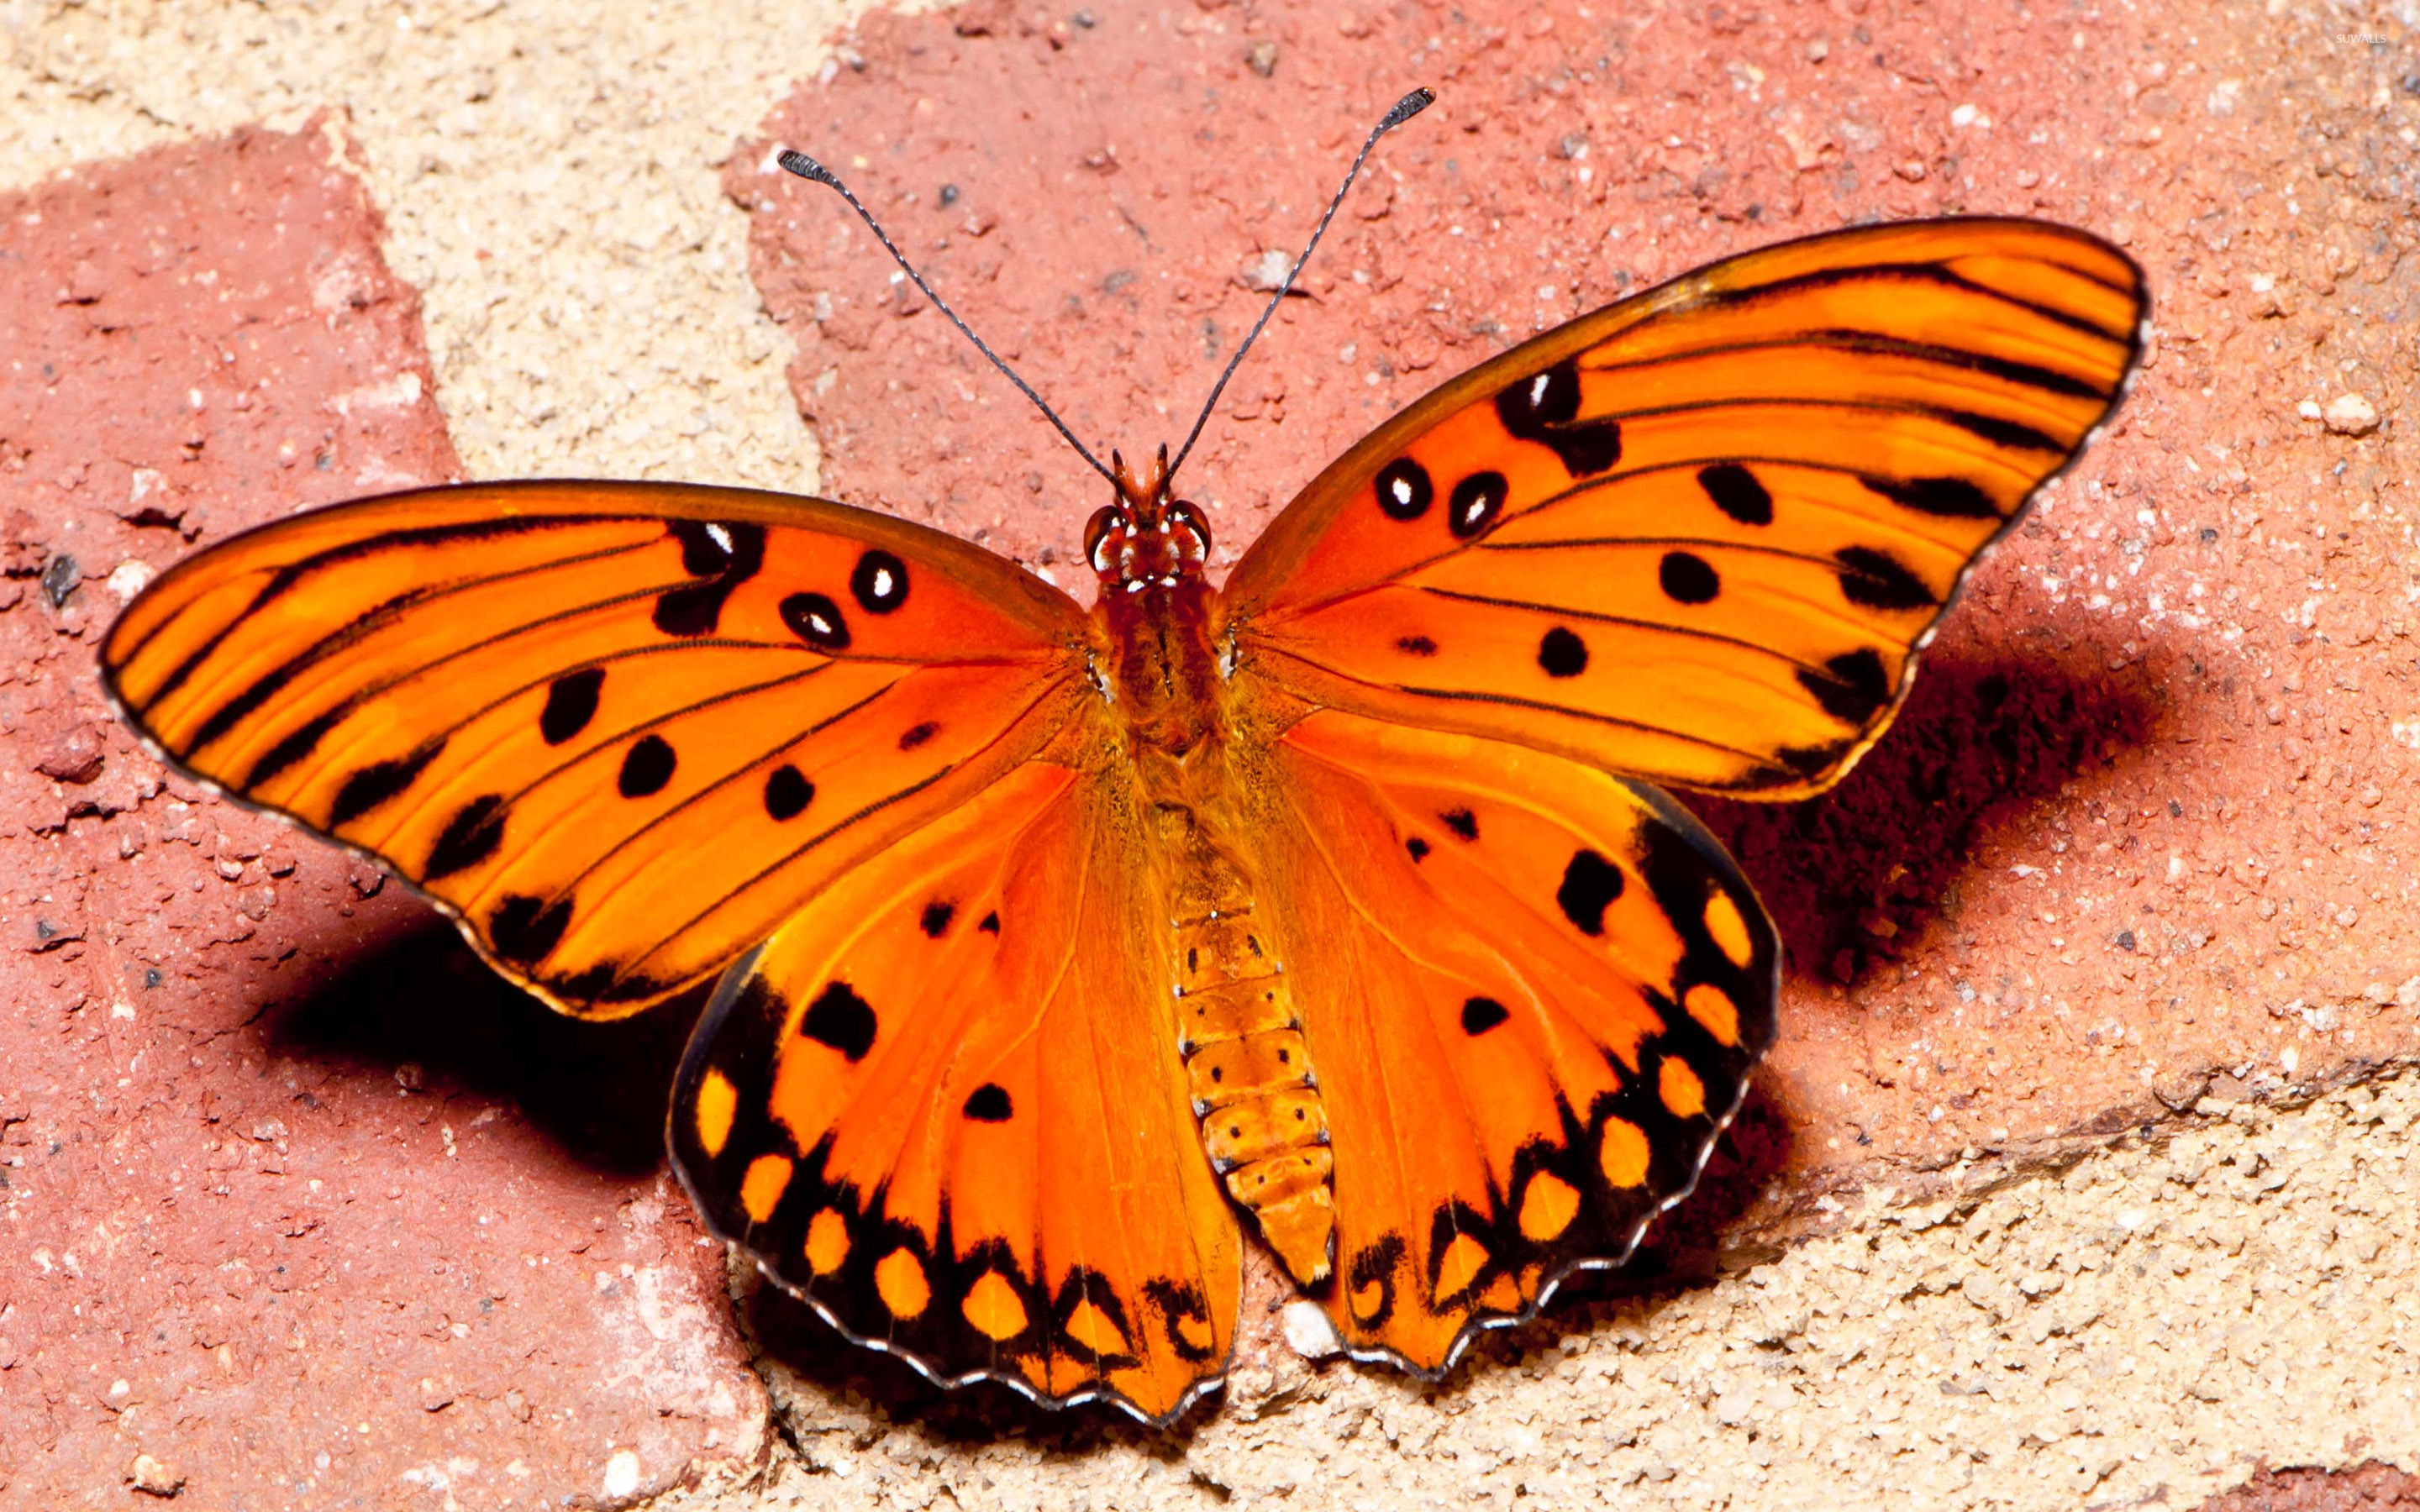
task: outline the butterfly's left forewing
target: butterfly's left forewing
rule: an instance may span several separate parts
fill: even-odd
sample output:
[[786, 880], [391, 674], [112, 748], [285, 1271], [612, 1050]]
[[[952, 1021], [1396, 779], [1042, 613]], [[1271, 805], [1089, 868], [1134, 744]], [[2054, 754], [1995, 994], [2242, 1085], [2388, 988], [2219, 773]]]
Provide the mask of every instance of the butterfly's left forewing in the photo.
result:
[[1262, 880], [1332, 1134], [1337, 1277], [1323, 1300], [1347, 1347], [1433, 1373], [1449, 1364], [1473, 1329], [1528, 1317], [1570, 1269], [1625, 1259], [1649, 1219], [1688, 1191], [1772, 1035], [1779, 943], [1744, 878], [1703, 828], [1656, 791], [1536, 750], [1460, 734], [1406, 729], [1332, 710], [1309, 715], [1251, 758], [1263, 776], [1253, 821]]
[[1084, 625], [1076, 605], [993, 554], [906, 522], [816, 501], [734, 490], [650, 485], [544, 483], [433, 489], [318, 511], [235, 537], [167, 571], [114, 625], [101, 655], [105, 680], [130, 719], [170, 759], [246, 801], [280, 811], [378, 858], [446, 906], [494, 965], [569, 1011], [625, 1013], [716, 970], [857, 860], [981, 790], [1051, 738], [1081, 697]]
[[2109, 411], [2134, 360], [2144, 299], [2139, 270], [2121, 254], [2086, 234], [2026, 221], [1948, 220], [1871, 227], [1807, 239], [1736, 256], [1548, 332], [1445, 385], [1384, 425], [1320, 475], [1249, 549], [1225, 587], [1225, 625], [1244, 668], [1312, 702], [1394, 720], [1512, 740], [1652, 780], [1766, 799], [1802, 796], [1828, 786], [1881, 734], [1907, 690], [1917, 652], [1978, 556]]

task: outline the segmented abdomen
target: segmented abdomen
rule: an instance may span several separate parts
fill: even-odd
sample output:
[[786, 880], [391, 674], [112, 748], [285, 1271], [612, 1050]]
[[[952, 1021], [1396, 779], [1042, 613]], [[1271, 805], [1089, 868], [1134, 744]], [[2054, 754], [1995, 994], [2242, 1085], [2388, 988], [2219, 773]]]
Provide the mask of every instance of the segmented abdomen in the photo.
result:
[[1328, 1274], [1333, 1216], [1327, 1124], [1288, 984], [1264, 931], [1256, 926], [1248, 885], [1224, 857], [1198, 851], [1177, 886], [1175, 984], [1179, 1041], [1206, 1149], [1233, 1197], [1254, 1214], [1264, 1238], [1295, 1278], [1308, 1285]]

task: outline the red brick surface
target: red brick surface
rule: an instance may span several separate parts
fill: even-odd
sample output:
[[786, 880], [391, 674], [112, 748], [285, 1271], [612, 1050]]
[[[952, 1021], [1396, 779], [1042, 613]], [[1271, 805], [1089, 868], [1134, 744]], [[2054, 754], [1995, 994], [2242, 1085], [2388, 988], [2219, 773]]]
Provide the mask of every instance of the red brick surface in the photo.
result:
[[[864, 23], [842, 64], [783, 104], [728, 170], [769, 304], [799, 336], [793, 384], [830, 447], [827, 492], [939, 523], [1078, 582], [1077, 541], [1104, 486], [906, 284], [829, 192], [769, 169], [773, 147], [808, 148], [845, 175], [956, 307], [1097, 446], [1174, 443], [1259, 304], [1246, 265], [1299, 243], [1364, 131], [1405, 87], [1434, 85], [1438, 103], [1388, 141], [1188, 463], [1186, 491], [1209, 503], [1224, 563], [1334, 454], [1428, 387], [1541, 328], [1722, 255], [1858, 220], [1965, 211], [2043, 215], [2121, 239], [2150, 273], [2158, 329], [2120, 418], [1982, 572], [1947, 621], [1898, 728], [1834, 795], [1786, 808], [1700, 802], [1780, 918], [1792, 950], [1781, 1038], [1737, 1144], [1785, 1207], [1854, 1181], [2088, 1137], [2221, 1098], [2348, 1076], [2420, 1046], [2411, 675], [2407, 491], [2396, 466], [2413, 233], [2391, 209], [2410, 147], [2361, 132], [2369, 88], [2403, 87], [2383, 53], [2312, 91], [2290, 47], [2206, 16], [1849, 6], [1638, 10], [1560, 3], [1491, 12], [1446, 7], [1107, 8], [1088, 26], [1006, 3]], [[2353, 436], [2296, 413], [2365, 385], [2386, 419]]]
[[2368, 1464], [2350, 1471], [2332, 1473], [2312, 1468], [2265, 1472], [2246, 1484], [2204, 1503], [2199, 1512], [2413, 1512], [2420, 1507], [2420, 1479], [2387, 1464]]
[[418, 902], [330, 848], [169, 779], [109, 717], [93, 676], [97, 637], [144, 575], [200, 543], [305, 505], [454, 476], [458, 465], [430, 393], [416, 296], [380, 260], [380, 224], [332, 130], [255, 131], [80, 171], [0, 203], [0, 1503], [14, 1506], [124, 1505], [132, 1485], [192, 1506], [557, 1504], [603, 1499], [617, 1452], [624, 1492], [670, 1485], [698, 1461], [750, 1460], [763, 1449], [764, 1397], [730, 1327], [721, 1261], [658, 1170], [663, 1090], [682, 1027], [675, 1013], [647, 1025], [574, 1033], [481, 969]]

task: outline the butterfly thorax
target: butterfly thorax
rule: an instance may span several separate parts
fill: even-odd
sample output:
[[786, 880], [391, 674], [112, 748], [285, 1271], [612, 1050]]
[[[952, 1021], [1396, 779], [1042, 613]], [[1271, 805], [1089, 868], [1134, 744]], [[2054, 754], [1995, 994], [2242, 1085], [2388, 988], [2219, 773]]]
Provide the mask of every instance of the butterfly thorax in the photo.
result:
[[1317, 1282], [1329, 1273], [1333, 1228], [1332, 1173], [1326, 1116], [1291, 990], [1267, 929], [1255, 918], [1256, 887], [1229, 828], [1233, 782], [1222, 715], [1225, 688], [1209, 629], [1213, 593], [1203, 577], [1211, 538], [1200, 510], [1167, 490], [1164, 452], [1160, 467], [1139, 480], [1118, 460], [1119, 501], [1097, 513], [1088, 532], [1087, 555], [1102, 583], [1094, 615], [1109, 651], [1101, 682], [1122, 723], [1155, 843], [1154, 872], [1162, 895], [1177, 1037], [1206, 1150], [1231, 1196], [1251, 1212], [1281, 1262], [1302, 1283]]

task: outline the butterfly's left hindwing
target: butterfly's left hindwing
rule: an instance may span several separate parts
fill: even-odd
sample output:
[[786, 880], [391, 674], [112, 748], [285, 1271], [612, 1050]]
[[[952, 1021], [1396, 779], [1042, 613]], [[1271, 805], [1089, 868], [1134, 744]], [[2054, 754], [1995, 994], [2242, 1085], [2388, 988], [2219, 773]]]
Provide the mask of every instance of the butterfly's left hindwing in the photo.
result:
[[1804, 796], [1836, 781], [1885, 728], [1911, 681], [1916, 656], [1974, 562], [2107, 413], [2133, 363], [2145, 302], [2139, 269], [2096, 238], [2037, 222], [1951, 219], [1863, 228], [1752, 251], [1545, 333], [1448, 383], [1396, 417], [1323, 472], [1249, 550], [1225, 587], [1224, 625], [1247, 671], [1311, 701], [1382, 718], [1515, 741], [1652, 780], [1767, 799]]
[[1105, 1396], [1156, 1422], [1173, 1417], [1225, 1368], [1239, 1302], [1240, 1233], [1202, 1152], [1157, 964], [1166, 954], [1122, 777], [1044, 763], [1036, 761], [834, 884], [731, 973], [693, 1039], [676, 1087], [671, 1142], [675, 1165], [711, 1225], [853, 1338], [906, 1357], [937, 1381], [996, 1378], [1053, 1405]]
[[176, 565], [127, 609], [103, 645], [103, 676], [128, 717], [172, 761], [246, 801], [283, 812], [385, 863], [448, 908], [492, 964], [568, 1011], [599, 1016], [628, 1012], [711, 972], [766, 935], [805, 898], [862, 856], [982, 789], [1050, 738], [1080, 697], [1084, 625], [1076, 605], [998, 557], [932, 531], [822, 501], [724, 489], [584, 483], [474, 486], [411, 493], [316, 512], [247, 532]]
[[1435, 1374], [1475, 1329], [1528, 1317], [1570, 1269], [1627, 1258], [1648, 1220], [1688, 1192], [1773, 1034], [1779, 942], [1744, 878], [1703, 827], [1656, 791], [1531, 749], [1326, 711], [1311, 715], [1253, 758], [1258, 868], [1332, 1132], [1336, 1217], [1335, 1279], [1322, 1299], [1347, 1348]]

